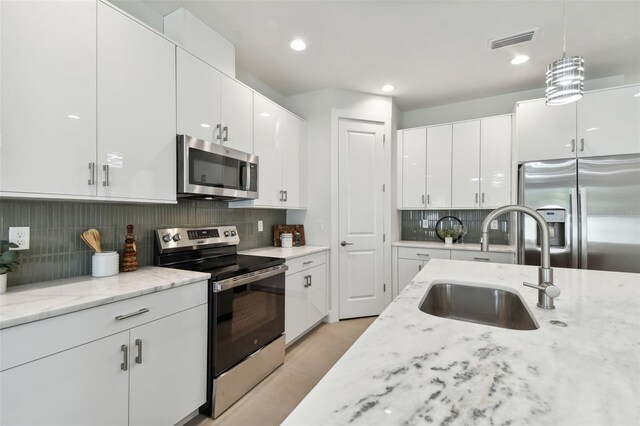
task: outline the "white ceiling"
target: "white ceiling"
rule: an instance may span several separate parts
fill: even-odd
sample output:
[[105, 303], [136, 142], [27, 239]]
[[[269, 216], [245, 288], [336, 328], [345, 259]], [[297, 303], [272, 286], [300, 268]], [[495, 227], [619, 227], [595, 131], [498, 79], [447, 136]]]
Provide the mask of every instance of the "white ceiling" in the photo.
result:
[[[236, 63], [285, 96], [331, 87], [381, 94], [380, 88], [386, 83], [395, 84], [396, 90], [392, 93], [402, 111], [542, 87], [546, 65], [562, 56], [562, 1], [235, 1], [143, 0], [146, 4], [163, 15], [183, 6], [236, 45]], [[566, 1], [567, 54], [584, 56], [587, 80], [618, 75], [640, 75], [640, 1]], [[488, 50], [488, 40], [538, 28], [534, 41], [493, 51]], [[304, 38], [309, 46], [305, 52], [295, 52], [289, 49], [287, 42], [295, 36]], [[523, 65], [513, 66], [509, 62], [516, 53], [528, 54], [532, 59]]]

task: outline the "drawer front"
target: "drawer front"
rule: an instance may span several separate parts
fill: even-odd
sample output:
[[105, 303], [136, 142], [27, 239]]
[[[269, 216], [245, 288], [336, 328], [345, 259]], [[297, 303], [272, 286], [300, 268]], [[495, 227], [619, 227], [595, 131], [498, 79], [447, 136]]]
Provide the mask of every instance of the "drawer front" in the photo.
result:
[[136, 297], [100, 306], [0, 330], [0, 371], [113, 334], [117, 333], [202, 304], [207, 303], [208, 281], [200, 282]]
[[428, 261], [431, 259], [450, 259], [451, 257], [450, 250], [442, 249], [428, 249], [408, 247], [398, 247], [398, 258], [407, 259], [412, 259], [417, 260]]
[[323, 251], [325, 252], [316, 253], [287, 260], [286, 265], [290, 268], [285, 275], [290, 275], [315, 266], [327, 263], [327, 251]]
[[453, 250], [451, 256], [451, 260], [463, 260], [480, 262], [499, 263], [511, 264], [515, 263], [515, 254], [513, 253], [480, 252], [474, 251], [457, 251]]

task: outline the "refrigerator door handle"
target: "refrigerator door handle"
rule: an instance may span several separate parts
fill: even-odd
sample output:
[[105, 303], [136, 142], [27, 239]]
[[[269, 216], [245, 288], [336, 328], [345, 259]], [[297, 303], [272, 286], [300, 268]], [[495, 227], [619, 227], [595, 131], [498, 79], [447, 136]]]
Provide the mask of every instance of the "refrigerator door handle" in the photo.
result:
[[578, 219], [579, 215], [578, 204], [578, 196], [576, 188], [572, 188], [570, 192], [570, 218], [571, 222], [570, 237], [571, 265], [574, 269], [579, 267], [579, 234]]
[[588, 262], [587, 260], [588, 256], [587, 244], [588, 240], [587, 229], [587, 199], [586, 188], [580, 186], [579, 190], [580, 228], [579, 240], [580, 246], [580, 269], [588, 269]]

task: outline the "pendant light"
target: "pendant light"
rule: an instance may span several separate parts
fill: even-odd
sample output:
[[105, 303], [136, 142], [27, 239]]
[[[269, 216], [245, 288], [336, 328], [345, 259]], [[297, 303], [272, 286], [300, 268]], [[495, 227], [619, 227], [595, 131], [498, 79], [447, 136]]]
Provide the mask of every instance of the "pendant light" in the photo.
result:
[[562, 58], [547, 66], [546, 77], [546, 105], [550, 106], [567, 104], [578, 100], [582, 98], [584, 89], [584, 59], [579, 56], [566, 57], [566, 23], [565, 2], [563, 2], [563, 54]]

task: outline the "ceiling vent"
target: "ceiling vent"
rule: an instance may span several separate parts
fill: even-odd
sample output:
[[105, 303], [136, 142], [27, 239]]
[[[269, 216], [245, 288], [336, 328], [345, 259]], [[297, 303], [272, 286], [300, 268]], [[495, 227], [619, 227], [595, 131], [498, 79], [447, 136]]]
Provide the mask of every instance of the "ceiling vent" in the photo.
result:
[[538, 29], [533, 30], [505, 37], [499, 39], [489, 40], [489, 44], [490, 50], [494, 50], [508, 46], [530, 41], [533, 39]]

